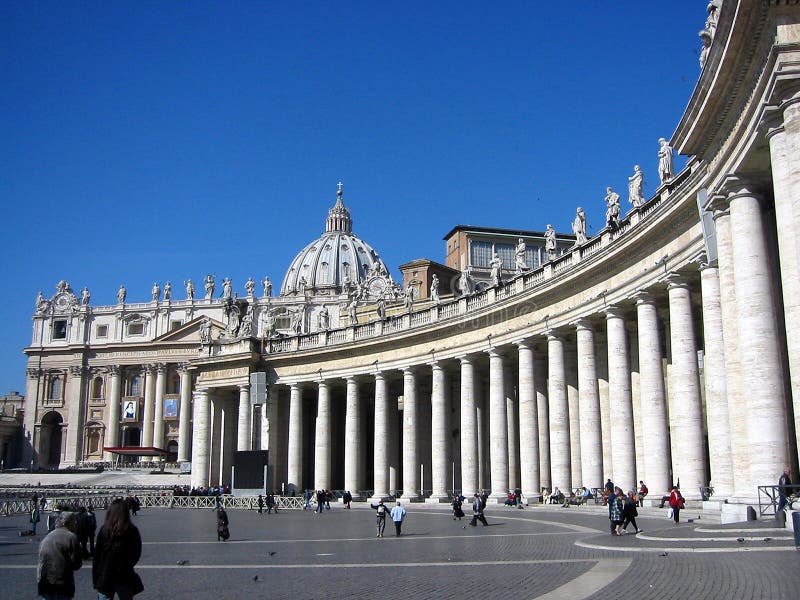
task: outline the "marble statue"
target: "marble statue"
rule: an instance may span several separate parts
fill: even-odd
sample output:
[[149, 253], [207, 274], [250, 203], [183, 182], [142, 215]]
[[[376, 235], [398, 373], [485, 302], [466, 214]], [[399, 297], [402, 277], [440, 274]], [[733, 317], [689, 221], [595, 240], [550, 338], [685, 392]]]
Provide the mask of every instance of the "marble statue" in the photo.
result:
[[90, 293], [88, 287], [84, 287], [81, 292], [81, 305], [86, 307], [89, 303], [90, 299]]
[[710, 51], [711, 44], [713, 40], [710, 32], [707, 28], [699, 32], [699, 36], [702, 43], [702, 47], [699, 56], [699, 62], [700, 70], [702, 71], [707, 61], [708, 55]]
[[299, 293], [304, 294], [305, 294], [306, 289], [307, 285], [307, 281], [305, 277], [301, 275], [301, 276], [298, 282], [298, 289]]
[[225, 277], [223, 281], [223, 296], [222, 294], [223, 299], [232, 299], [232, 283], [230, 277]]
[[552, 225], [548, 223], [546, 230], [544, 234], [545, 242], [545, 250], [550, 260], [554, 259], [556, 256], [557, 247], [556, 238], [556, 232]]
[[404, 308], [407, 308], [409, 312], [413, 311], [414, 297], [414, 289], [410, 284], [405, 287], [404, 293]]
[[606, 215], [606, 226], [617, 229], [619, 225], [620, 207], [620, 196], [609, 186], [606, 191], [605, 201], [607, 206]]
[[587, 242], [586, 229], [586, 218], [584, 210], [580, 207], [577, 207], [576, 216], [571, 227], [576, 237], [575, 246], [581, 245]]
[[152, 296], [152, 301], [154, 302], [158, 302], [160, 298], [160, 294], [161, 292], [159, 284], [156, 282], [154, 282], [151, 292]]
[[634, 165], [634, 174], [628, 178], [629, 180], [629, 201], [635, 208], [639, 208], [644, 204], [643, 187], [643, 175], [641, 167], [638, 165]]
[[244, 316], [241, 321], [238, 332], [239, 337], [251, 337], [253, 332], [253, 326], [254, 312], [253, 305], [249, 304]]
[[41, 310], [41, 308], [45, 302], [42, 291], [39, 291], [36, 298], [35, 303], [36, 308], [37, 310]]
[[120, 304], [124, 304], [126, 300], [127, 291], [124, 285], [120, 285], [117, 295], [118, 303]]
[[526, 263], [525, 257], [526, 251], [526, 245], [523, 238], [518, 238], [518, 243], [515, 250], [515, 269], [518, 274], [528, 270], [529, 268]]
[[262, 283], [263, 287], [263, 296], [267, 298], [271, 297], [272, 291], [272, 283], [269, 277], [266, 275]]
[[210, 318], [205, 318], [200, 325], [199, 332], [201, 344], [206, 345], [211, 343], [211, 334], [212, 326]]
[[302, 333], [303, 315], [303, 309], [300, 309], [292, 313], [290, 328], [293, 333], [298, 334]]
[[234, 337], [238, 334], [242, 318], [241, 311], [238, 304], [233, 301], [230, 305], [226, 305], [225, 309], [228, 319], [226, 332], [229, 336]]
[[276, 319], [273, 310], [269, 310], [261, 313], [260, 319], [262, 324], [261, 326], [262, 336], [266, 338], [272, 338], [275, 332]]
[[493, 286], [497, 287], [502, 285], [502, 261], [497, 253], [495, 252], [489, 264], [490, 270], [490, 274]]
[[195, 288], [193, 283], [191, 279], [190, 279], [185, 283], [186, 289], [186, 293], [188, 301], [189, 300], [193, 300], [194, 298]]
[[164, 289], [164, 300], [166, 301], [170, 301], [171, 299], [171, 284], [168, 280], [165, 284]]
[[430, 289], [430, 294], [432, 301], [436, 304], [440, 304], [439, 287], [440, 283], [437, 275], [433, 273]]
[[245, 288], [248, 297], [253, 297], [255, 288], [255, 282], [253, 278], [249, 277], [245, 284]]
[[215, 289], [215, 280], [213, 275], [210, 274], [205, 277], [205, 300], [211, 300]]
[[348, 309], [348, 313], [349, 321], [350, 325], [354, 325], [358, 324], [357, 311], [358, 301], [356, 297], [353, 297], [347, 307]]
[[57, 285], [56, 287], [57, 291], [57, 293], [61, 293], [65, 292], [70, 291], [70, 285], [64, 280], [60, 280]]
[[674, 175], [673, 166], [673, 150], [665, 138], [660, 138], [659, 141], [660, 147], [658, 153], [659, 160], [658, 167], [658, 171], [660, 179], [662, 185], [668, 183]]
[[327, 307], [323, 305], [321, 310], [318, 315], [318, 329], [325, 331], [330, 328], [330, 315]]
[[459, 278], [458, 286], [460, 291], [462, 295], [468, 295], [472, 294], [475, 290], [475, 283], [471, 273], [472, 267], [468, 266], [463, 269]]
[[382, 322], [386, 317], [386, 308], [385, 301], [383, 297], [379, 297], [376, 310], [378, 317]]

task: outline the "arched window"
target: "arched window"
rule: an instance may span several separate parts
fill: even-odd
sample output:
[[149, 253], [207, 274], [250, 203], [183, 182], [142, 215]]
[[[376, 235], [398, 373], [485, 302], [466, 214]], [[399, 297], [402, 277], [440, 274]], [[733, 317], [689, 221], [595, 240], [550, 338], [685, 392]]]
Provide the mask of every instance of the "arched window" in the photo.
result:
[[63, 381], [59, 375], [57, 375], [52, 378], [50, 386], [50, 391], [49, 398], [52, 400], [59, 400], [62, 398], [63, 390]]
[[129, 396], [142, 396], [142, 379], [140, 375], [133, 375], [130, 380], [130, 385]]
[[104, 397], [104, 383], [102, 377], [99, 376], [94, 378], [92, 385], [92, 399], [100, 399]]

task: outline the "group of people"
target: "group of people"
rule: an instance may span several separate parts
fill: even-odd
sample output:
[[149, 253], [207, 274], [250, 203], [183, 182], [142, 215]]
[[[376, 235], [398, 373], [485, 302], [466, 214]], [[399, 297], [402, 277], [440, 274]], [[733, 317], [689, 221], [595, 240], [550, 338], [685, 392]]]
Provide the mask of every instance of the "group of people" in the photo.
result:
[[402, 525], [407, 513], [406, 509], [402, 505], [400, 500], [396, 501], [396, 504], [390, 511], [381, 498], [377, 504], [370, 504], [371, 508], [376, 510], [376, 522], [377, 530], [376, 537], [384, 537], [384, 532], [386, 523], [387, 515], [391, 518], [395, 526], [396, 536], [402, 536]]
[[98, 600], [111, 600], [116, 596], [121, 600], [128, 600], [145, 589], [134, 569], [141, 555], [141, 539], [138, 529], [131, 523], [131, 505], [127, 500], [116, 499], [107, 508], [105, 520], [95, 539], [94, 532], [96, 522], [91, 506], [77, 510], [55, 510], [53, 528], [44, 538], [39, 547], [37, 572], [38, 594], [43, 600], [60, 600], [64, 598], [73, 598], [75, 594], [74, 572], [81, 568], [84, 560], [92, 558], [92, 583], [98, 594]]
[[267, 513], [270, 514], [274, 511], [276, 515], [278, 511], [277, 503], [274, 495], [270, 492], [265, 499], [263, 495], [259, 494], [257, 499], [258, 513], [259, 515], [263, 514], [265, 505], [267, 509]]

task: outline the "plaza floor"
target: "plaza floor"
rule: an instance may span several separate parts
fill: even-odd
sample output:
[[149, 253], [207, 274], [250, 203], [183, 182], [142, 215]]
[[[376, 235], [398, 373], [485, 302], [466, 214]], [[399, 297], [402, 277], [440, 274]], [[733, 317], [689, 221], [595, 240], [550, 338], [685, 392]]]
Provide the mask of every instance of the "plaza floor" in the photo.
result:
[[[726, 526], [710, 523], [687, 510], [682, 516], [696, 520], [676, 527], [658, 509], [643, 509], [639, 521], [641, 535], [609, 536], [607, 513], [600, 507], [562, 509], [554, 505], [519, 510], [491, 506], [486, 513], [490, 526], [470, 527], [468, 519], [455, 522], [446, 506], [410, 505], [400, 538], [389, 521], [384, 538], [376, 538], [374, 511], [357, 503], [351, 511], [337, 505], [320, 515], [307, 511], [283, 511], [276, 515], [229, 510], [231, 539], [225, 543], [216, 542], [215, 515], [211, 510], [144, 509], [134, 518], [145, 544], [138, 568], [146, 589], [139, 598], [199, 599], [258, 598], [282, 599], [377, 598], [563, 598], [567, 599], [623, 597], [641, 599], [672, 598], [693, 599], [798, 598], [800, 586], [800, 556], [789, 531], [777, 529], [771, 521]], [[43, 537], [19, 538], [18, 531], [26, 526], [24, 515], [0, 519], [0, 598], [34, 598], [38, 541]], [[91, 585], [91, 563], [76, 573], [77, 598], [96, 598]]]

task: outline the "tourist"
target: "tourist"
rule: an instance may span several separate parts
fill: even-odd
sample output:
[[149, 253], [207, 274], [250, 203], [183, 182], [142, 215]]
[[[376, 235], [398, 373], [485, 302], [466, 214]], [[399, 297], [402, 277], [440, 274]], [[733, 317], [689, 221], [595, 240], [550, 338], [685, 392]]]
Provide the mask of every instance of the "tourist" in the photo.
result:
[[649, 491], [647, 487], [641, 479], [639, 483], [640, 484], [637, 501], [639, 506], [642, 507], [644, 506], [643, 502], [645, 497], [648, 495]]
[[460, 520], [464, 517], [464, 513], [462, 507], [463, 501], [463, 497], [459, 495], [456, 496], [455, 495], [451, 504], [453, 515], [453, 520]]
[[624, 508], [623, 493], [621, 489], [617, 487], [613, 496], [610, 497], [608, 501], [609, 509], [609, 517], [611, 524], [611, 535], [622, 536], [621, 529], [623, 521], [623, 512]]
[[394, 523], [396, 531], [396, 536], [400, 536], [403, 521], [407, 513], [405, 509], [401, 506], [401, 502], [398, 500], [395, 507], [392, 508], [391, 513], [391, 517]]
[[39, 546], [37, 575], [38, 587], [38, 593], [42, 600], [59, 600], [73, 598], [75, 594], [74, 572], [82, 566], [81, 552], [78, 539], [74, 532], [76, 525], [76, 513], [64, 511], [59, 514], [58, 521], [54, 530], [46, 535]]
[[271, 492], [267, 497], [266, 501], [267, 509], [268, 514], [270, 514], [274, 511], [276, 515], [278, 511], [277, 504], [274, 496]]
[[630, 523], [633, 525], [637, 534], [641, 531], [638, 527], [636, 520], [638, 514], [637, 505], [638, 503], [635, 497], [634, 490], [629, 490], [627, 496], [623, 500], [623, 519], [622, 530], [627, 533], [627, 527]]
[[792, 482], [790, 469], [786, 468], [779, 479], [778, 486], [779, 502], [777, 511], [779, 512], [783, 511], [788, 502], [787, 498], [791, 493]]
[[30, 525], [30, 530], [28, 534], [32, 536], [36, 534], [38, 522], [40, 521], [40, 511], [38, 503], [35, 498], [32, 502], [32, 507], [30, 511], [29, 519]]
[[222, 506], [217, 509], [217, 527], [218, 541], [226, 541], [230, 537], [229, 530], [229, 520], [226, 512]]
[[384, 500], [380, 499], [377, 505], [370, 504], [371, 508], [376, 510], [377, 526], [377, 532], [376, 537], [383, 537], [386, 521], [386, 516], [388, 512], [389, 512], [384, 504]]
[[346, 509], [351, 509], [352, 495], [349, 490], [345, 491], [342, 498], [345, 510]]
[[484, 526], [487, 526], [488, 524], [484, 514], [485, 506], [485, 502], [481, 496], [477, 492], [474, 496], [472, 505], [473, 513], [473, 517], [469, 524], [472, 526], [477, 526], [477, 521], [481, 521]]
[[128, 600], [144, 590], [143, 583], [134, 569], [141, 555], [142, 545], [140, 534], [136, 526], [131, 523], [128, 505], [124, 501], [114, 500], [107, 510], [105, 521], [98, 533], [92, 570], [93, 587], [98, 590], [98, 600], [111, 600], [116, 596], [121, 600]]
[[677, 486], [673, 486], [672, 490], [669, 497], [669, 505], [675, 525], [678, 525], [680, 509], [684, 508], [685, 504], [685, 501], [680, 491]]
[[[263, 495], [259, 494], [257, 499], [258, 509], [258, 514], [261, 515], [263, 514], [264, 502]], [[304, 505], [304, 509], [305, 511], [305, 507]]]

